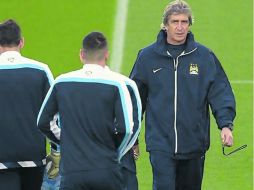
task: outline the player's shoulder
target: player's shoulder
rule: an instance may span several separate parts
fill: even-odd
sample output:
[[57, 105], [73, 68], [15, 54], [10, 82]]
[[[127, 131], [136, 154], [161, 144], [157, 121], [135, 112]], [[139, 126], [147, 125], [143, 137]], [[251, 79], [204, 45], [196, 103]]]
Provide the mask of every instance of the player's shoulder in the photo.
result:
[[114, 79], [115, 77], [115, 80], [119, 80], [124, 81], [122, 82], [132, 85], [136, 83], [133, 81], [133, 80], [126, 76], [120, 73], [110, 70], [109, 71], [111, 74]]
[[30, 58], [24, 57], [22, 56], [20, 60], [20, 63], [23, 64], [28, 64], [36, 66], [34, 67], [42, 70], [50, 71], [49, 70], [49, 68], [47, 64], [41, 62]]
[[117, 86], [121, 85], [119, 86], [125, 85], [125, 82], [122, 76], [115, 72], [110, 70], [107, 70], [107, 71], [103, 73], [102, 77], [104, 77], [106, 81], [107, 80], [112, 81], [112, 84], [115, 84]]
[[57, 77], [56, 76], [55, 82], [60, 82], [66, 80], [70, 79], [69, 80], [80, 77], [80, 70], [75, 70], [73, 71], [72, 71], [65, 73], [62, 74]]
[[21, 56], [19, 60], [18, 58], [18, 65], [20, 64], [24, 66], [25, 67], [26, 67], [38, 70], [46, 74], [46, 75], [48, 79], [50, 84], [52, 84], [54, 80], [54, 78], [51, 71], [48, 66], [47, 64], [43, 63], [33, 59], [22, 56]]

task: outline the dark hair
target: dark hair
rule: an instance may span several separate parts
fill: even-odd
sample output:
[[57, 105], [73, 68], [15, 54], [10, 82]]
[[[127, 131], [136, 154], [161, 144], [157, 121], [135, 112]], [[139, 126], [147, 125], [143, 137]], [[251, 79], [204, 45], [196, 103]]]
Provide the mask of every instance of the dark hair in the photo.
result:
[[90, 33], [86, 36], [85, 37], [83, 40], [83, 49], [86, 51], [95, 51], [107, 48], [107, 41], [103, 34], [99, 32], [92, 32]]
[[10, 19], [2, 23], [0, 23], [0, 44], [1, 46], [5, 46], [10, 47], [19, 45], [21, 38], [21, 30], [19, 26], [14, 20]]
[[98, 32], [92, 32], [90, 33], [84, 37], [83, 42], [83, 47], [84, 51], [86, 54], [86, 59], [89, 60], [100, 60], [104, 58], [104, 54], [107, 49], [107, 41], [105, 37], [102, 33]]

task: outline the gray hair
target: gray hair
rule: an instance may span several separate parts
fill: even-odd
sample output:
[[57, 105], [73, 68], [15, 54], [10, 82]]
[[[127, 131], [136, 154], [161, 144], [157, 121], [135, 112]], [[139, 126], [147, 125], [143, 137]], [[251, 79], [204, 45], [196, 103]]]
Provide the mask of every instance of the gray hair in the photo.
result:
[[188, 4], [188, 3], [182, 0], [176, 0], [171, 2], [165, 7], [162, 19], [161, 29], [165, 29], [165, 26], [168, 22], [169, 16], [173, 15], [182, 14], [186, 14], [188, 17], [189, 21], [189, 25], [192, 25], [193, 21], [193, 17], [192, 13], [191, 8]]

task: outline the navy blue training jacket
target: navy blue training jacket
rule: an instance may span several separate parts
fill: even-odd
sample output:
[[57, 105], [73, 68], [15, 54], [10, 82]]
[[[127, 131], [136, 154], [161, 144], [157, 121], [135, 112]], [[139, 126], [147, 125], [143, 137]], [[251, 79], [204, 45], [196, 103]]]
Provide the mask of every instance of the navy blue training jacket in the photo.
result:
[[19, 52], [13, 51], [8, 51], [0, 54], [0, 169], [4, 169], [22, 167], [31, 167], [40, 166], [45, 164], [46, 146], [45, 138], [37, 128], [36, 121], [40, 108], [50, 86], [53, 81], [53, 77], [47, 65], [21, 56]]
[[[59, 76], [55, 81], [53, 85], [50, 89], [42, 105], [37, 121], [39, 129], [51, 140], [56, 143], [60, 143], [61, 153], [61, 160], [60, 169], [62, 176], [71, 172], [75, 172], [88, 170], [112, 168], [118, 165], [121, 157], [126, 150], [131, 139], [133, 124], [131, 99], [126, 84], [100, 66], [92, 64], [86, 64], [83, 69], [75, 71]], [[56, 135], [50, 126], [50, 122], [57, 112], [59, 115], [59, 123], [61, 127], [61, 137]], [[122, 137], [122, 141], [118, 143], [115, 138], [116, 131]], [[117, 130], [114, 124], [115, 118], [118, 121]]]
[[219, 128], [232, 124], [235, 117], [235, 99], [228, 79], [219, 61], [214, 54], [206, 47], [194, 41], [194, 35], [189, 31], [186, 41], [186, 48], [178, 57], [174, 59], [166, 48], [167, 44], [166, 40], [167, 36], [165, 31], [161, 30], [158, 35], [156, 42], [140, 51], [130, 76], [138, 86], [141, 97], [143, 112], [146, 111], [146, 116], [145, 120], [146, 126], [146, 139], [147, 151], [157, 150], [171, 153], [173, 157], [181, 159], [189, 158], [199, 156], [203, 154], [208, 150], [210, 143], [210, 137], [209, 132], [210, 128], [209, 107], [210, 106]]

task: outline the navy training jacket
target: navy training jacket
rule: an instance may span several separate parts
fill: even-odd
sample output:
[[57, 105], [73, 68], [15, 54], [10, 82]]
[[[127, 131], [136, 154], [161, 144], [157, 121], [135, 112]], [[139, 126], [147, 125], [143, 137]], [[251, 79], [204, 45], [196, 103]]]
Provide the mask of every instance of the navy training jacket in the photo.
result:
[[5, 169], [21, 167], [33, 167], [45, 165], [46, 159], [45, 160], [46, 152], [46, 142], [44, 137], [37, 128], [36, 121], [40, 108], [50, 86], [53, 81], [53, 77], [47, 65], [21, 56], [19, 52], [13, 51], [8, 51], [0, 54], [0, 170]]
[[[126, 150], [128, 143], [131, 139], [133, 125], [131, 100], [125, 83], [120, 80], [100, 66], [92, 64], [86, 64], [83, 69], [60, 75], [55, 81], [53, 85], [50, 89], [44, 101], [39, 113], [37, 121], [39, 129], [53, 142], [60, 144], [61, 152], [61, 158], [60, 169], [62, 176], [72, 172], [84, 171], [98, 169], [114, 168], [118, 165], [122, 155]], [[57, 113], [59, 114], [59, 123], [61, 127], [61, 136], [57, 136], [50, 126], [50, 122]], [[116, 141], [115, 136], [115, 131], [123, 137], [121, 142]], [[118, 121], [117, 130], [114, 124], [115, 118]]]
[[235, 116], [235, 99], [228, 79], [219, 61], [214, 54], [209, 49], [194, 41], [194, 35], [189, 31], [186, 41], [186, 48], [178, 57], [174, 59], [166, 47], [166, 40], [167, 36], [165, 31], [161, 30], [158, 35], [156, 42], [140, 51], [130, 76], [136, 83], [138, 87], [142, 102], [143, 112], [146, 111], [146, 116], [145, 120], [146, 132], [145, 137], [146, 139], [147, 151], [155, 150], [169, 152], [173, 157], [181, 159], [191, 158], [202, 155], [208, 150], [210, 143], [210, 132], [209, 104], [211, 108], [219, 129], [233, 123]]

